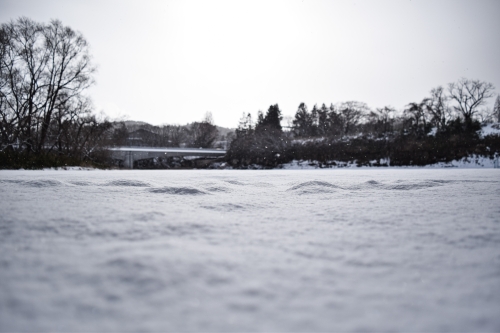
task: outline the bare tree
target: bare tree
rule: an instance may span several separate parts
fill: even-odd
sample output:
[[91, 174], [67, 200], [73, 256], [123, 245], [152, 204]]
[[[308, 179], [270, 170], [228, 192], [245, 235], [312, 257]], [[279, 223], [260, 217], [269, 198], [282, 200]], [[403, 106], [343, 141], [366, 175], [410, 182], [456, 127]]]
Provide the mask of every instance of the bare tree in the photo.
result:
[[7, 50], [8, 38], [6, 32], [3, 28], [0, 28], [0, 118], [0, 149], [10, 140], [8, 135], [11, 131], [8, 129], [8, 125], [6, 117], [7, 115], [6, 111], [7, 96], [4, 95], [4, 87], [8, 84], [7, 77], [6, 58], [7, 54]]
[[167, 146], [177, 147], [181, 147], [179, 146], [186, 141], [187, 136], [187, 132], [185, 127], [178, 125], [169, 125], [167, 126], [168, 136], [168, 142]]
[[409, 106], [404, 111], [404, 115], [406, 118], [406, 123], [409, 123], [410, 132], [417, 135], [421, 137], [426, 133], [428, 121], [427, 117], [427, 113], [431, 100], [427, 98], [418, 103], [413, 102], [407, 105]]
[[42, 83], [48, 59], [48, 54], [43, 42], [43, 26], [26, 18], [21, 18], [1, 26], [2, 44], [0, 97], [2, 101], [0, 110], [3, 124], [2, 133], [4, 144], [17, 144], [26, 145], [29, 152], [32, 148], [33, 142], [32, 132], [38, 124], [37, 114], [39, 107], [39, 101], [46, 86]]
[[366, 104], [362, 102], [353, 101], [349, 101], [341, 104], [340, 109], [340, 115], [342, 119], [343, 125], [343, 134], [346, 135], [353, 131], [353, 130], [363, 117], [369, 112], [369, 108]]
[[369, 120], [371, 127], [373, 127], [373, 131], [384, 135], [385, 136], [393, 131], [394, 117], [396, 110], [392, 107], [386, 106], [382, 108], [377, 108], [376, 111], [371, 111], [367, 116]]
[[[52, 21], [48, 24], [37, 23], [27, 18], [22, 18], [1, 25], [2, 45], [0, 97], [1, 101], [0, 114], [2, 121], [2, 135], [10, 144], [18, 142], [22, 146], [26, 147], [28, 151], [40, 152], [54, 142], [47, 143], [52, 130], [56, 130], [56, 138], [60, 136], [63, 122], [68, 118], [74, 118], [76, 110], [71, 110], [70, 106], [79, 104], [72, 101], [76, 99], [80, 99], [84, 90], [93, 84], [93, 74], [96, 68], [91, 64], [88, 45], [82, 35], [68, 27], [63, 26], [61, 22], [56, 20]], [[58, 122], [60, 126], [53, 126], [54, 119]]]
[[497, 122], [500, 123], [500, 94], [498, 94], [496, 99], [494, 107], [494, 113], [496, 114], [497, 118]]
[[451, 115], [451, 110], [448, 105], [449, 97], [445, 95], [443, 86], [440, 86], [431, 90], [431, 97], [427, 101], [426, 106], [426, 110], [431, 116], [431, 122], [437, 129], [439, 131], [445, 128], [446, 124], [449, 119]]
[[497, 116], [494, 109], [488, 108], [482, 108], [476, 113], [476, 117], [479, 122], [483, 125], [484, 125], [495, 122], [496, 120], [496, 116]]
[[44, 98], [41, 107], [41, 116], [43, 120], [40, 134], [38, 150], [43, 149], [47, 135], [47, 130], [54, 112], [57, 108], [59, 103], [63, 103], [71, 99], [79, 97], [84, 90], [94, 83], [93, 76], [92, 76], [96, 69], [91, 65], [88, 45], [86, 41], [80, 33], [74, 31], [68, 27], [64, 27], [60, 21], [52, 21], [44, 30], [45, 44], [49, 53], [47, 64], [47, 69], [44, 82]]
[[217, 127], [213, 123], [213, 118], [211, 113], [207, 112], [203, 121], [191, 124], [189, 131], [192, 137], [192, 146], [198, 148], [207, 148], [212, 146], [218, 136], [218, 131]]
[[493, 84], [478, 80], [473, 80], [462, 78], [457, 82], [448, 84], [448, 89], [451, 99], [455, 101], [458, 104], [453, 108], [462, 115], [467, 124], [472, 121], [473, 117], [478, 111], [479, 106], [483, 105], [487, 99], [494, 96], [494, 88]]
[[122, 122], [114, 123], [114, 127], [113, 132], [111, 136], [111, 145], [116, 146], [122, 146], [126, 145], [128, 140], [129, 134], [127, 127], [123, 121]]

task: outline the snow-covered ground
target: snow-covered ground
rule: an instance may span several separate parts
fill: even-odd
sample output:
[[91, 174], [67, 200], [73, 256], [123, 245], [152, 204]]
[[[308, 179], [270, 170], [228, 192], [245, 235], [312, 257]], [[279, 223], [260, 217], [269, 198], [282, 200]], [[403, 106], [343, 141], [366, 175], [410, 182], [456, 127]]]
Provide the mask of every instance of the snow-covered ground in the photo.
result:
[[0, 171], [0, 331], [305, 331], [500, 331], [500, 169], [395, 169], [364, 169], [243, 171], [239, 170], [131, 171], [70, 170], [48, 171]]
[[[472, 169], [481, 168], [500, 168], [500, 157], [490, 158], [482, 156], [472, 155], [470, 156], [459, 160], [455, 160], [448, 162], [441, 162], [424, 166], [390, 166], [390, 161], [386, 159], [376, 160], [371, 161], [372, 166], [358, 166], [356, 161], [343, 162], [341, 161], [329, 161], [328, 165], [321, 164], [317, 161], [299, 160], [294, 160], [281, 166], [282, 169], [291, 170], [330, 168], [384, 168], [386, 167], [399, 169], [406, 168], [420, 169], [421, 168], [474, 168]], [[257, 164], [254, 168], [258, 168]]]
[[481, 137], [483, 137], [489, 135], [500, 135], [500, 123], [491, 123], [493, 124], [488, 124], [482, 127], [479, 133]]

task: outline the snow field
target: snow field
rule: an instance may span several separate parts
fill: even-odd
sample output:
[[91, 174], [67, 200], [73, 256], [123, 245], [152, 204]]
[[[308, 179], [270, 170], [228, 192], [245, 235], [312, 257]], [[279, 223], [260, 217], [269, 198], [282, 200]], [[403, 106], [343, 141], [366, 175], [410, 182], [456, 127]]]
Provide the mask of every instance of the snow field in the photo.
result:
[[0, 331], [420, 331], [498, 331], [500, 326], [500, 174], [498, 169], [366, 169], [338, 170], [289, 170], [83, 171], [0, 171]]

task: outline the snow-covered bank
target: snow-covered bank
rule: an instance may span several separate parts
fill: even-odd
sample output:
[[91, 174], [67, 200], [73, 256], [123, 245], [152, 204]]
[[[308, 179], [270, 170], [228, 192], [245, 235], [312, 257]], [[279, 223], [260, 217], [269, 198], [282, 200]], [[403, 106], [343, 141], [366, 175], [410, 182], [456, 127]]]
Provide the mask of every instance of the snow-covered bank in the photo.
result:
[[[51, 168], [45, 168], [42, 170], [51, 171], [61, 170], [64, 171], [91, 171], [100, 170], [102, 169], [97, 169], [92, 167], [71, 166], [63, 166], [65, 167]], [[103, 169], [102, 170], [106, 170], [107, 169]]]
[[484, 137], [488, 135], [495, 135], [500, 136], [500, 123], [491, 123], [493, 124], [489, 124], [482, 126], [481, 130], [479, 132], [480, 137]]
[[389, 161], [385, 159], [381, 159], [380, 161], [375, 160], [371, 162], [371, 165], [358, 166], [356, 161], [343, 162], [341, 161], [330, 161], [327, 163], [321, 163], [317, 161], [300, 161], [296, 160], [282, 165], [282, 169], [290, 170], [309, 169], [334, 168], [380, 168], [378, 167], [387, 168], [438, 168], [471, 168], [475, 169], [480, 168], [500, 168], [500, 158], [488, 158], [488, 157], [472, 155], [472, 156], [458, 160], [454, 160], [449, 162], [439, 162], [439, 163], [422, 166], [391, 166]]
[[283, 331], [443, 331], [498, 331], [500, 327], [500, 212], [498, 204], [500, 192], [499, 169], [402, 169], [373, 168], [341, 170], [280, 170], [238, 171], [180, 170], [175, 172], [130, 170], [110, 171], [0, 171], [0, 331], [211, 331]]
[[[490, 158], [482, 156], [473, 155], [468, 157], [448, 162], [443, 162], [422, 166], [392, 166], [389, 159], [372, 160], [369, 165], [364, 165], [358, 166], [357, 161], [329, 161], [325, 164], [318, 161], [298, 160], [293, 160], [292, 162], [279, 165], [276, 169], [293, 170], [299, 170], [304, 169], [309, 170], [334, 168], [332, 169], [353, 168], [412, 168], [472, 168], [500, 168], [500, 157]], [[57, 168], [44, 168], [45, 171], [90, 171], [101, 170], [93, 168], [74, 166], [68, 166]], [[228, 163], [222, 162], [213, 162], [205, 169], [233, 169]], [[255, 164], [247, 167], [249, 169], [258, 170], [265, 169], [263, 166]], [[108, 169], [110, 172], [114, 169]]]

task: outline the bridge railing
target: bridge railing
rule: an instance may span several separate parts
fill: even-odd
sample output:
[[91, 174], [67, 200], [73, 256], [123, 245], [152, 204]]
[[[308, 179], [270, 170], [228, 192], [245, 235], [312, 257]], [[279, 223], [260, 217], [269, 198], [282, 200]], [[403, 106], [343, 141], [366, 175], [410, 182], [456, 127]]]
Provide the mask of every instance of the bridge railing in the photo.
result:
[[144, 159], [161, 156], [164, 157], [183, 156], [216, 157], [221, 157], [226, 154], [226, 150], [219, 149], [187, 148], [172, 148], [164, 147], [166, 148], [156, 147], [110, 147], [109, 150], [111, 151], [114, 159], [123, 160], [125, 168], [133, 168], [134, 161]]

